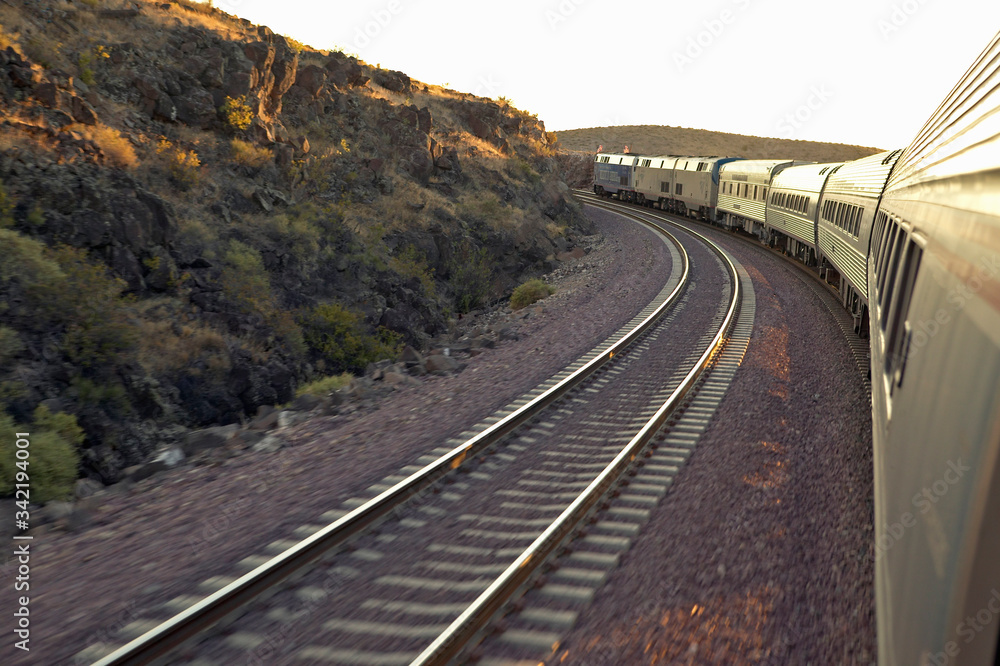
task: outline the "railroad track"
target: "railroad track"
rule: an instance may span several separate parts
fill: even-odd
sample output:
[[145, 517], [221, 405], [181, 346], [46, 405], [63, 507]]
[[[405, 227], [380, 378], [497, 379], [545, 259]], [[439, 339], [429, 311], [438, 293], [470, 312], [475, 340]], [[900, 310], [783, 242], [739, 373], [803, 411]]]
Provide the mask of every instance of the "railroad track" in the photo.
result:
[[[424, 465], [408, 468], [351, 505], [323, 515], [332, 523], [303, 526], [301, 542], [272, 544], [278, 554], [252, 556], [243, 562], [253, 570], [233, 580], [207, 581], [217, 589], [204, 597], [178, 601], [188, 608], [167, 618], [150, 617], [133, 624], [143, 633], [119, 648], [104, 646], [98, 664], [195, 663], [284, 663], [451, 664], [481, 638], [492, 620], [537, 581], [539, 567], [574, 536], [584, 547], [566, 555], [580, 566], [562, 568], [568, 581], [593, 580], [639, 526], [634, 520], [663, 494], [689, 455], [740, 359], [749, 333], [745, 295], [749, 281], [724, 251], [705, 240], [686, 249], [670, 233], [659, 231], [674, 257], [672, 275], [654, 302], [601, 346], [483, 423], [463, 441], [452, 442]], [[691, 395], [736, 328], [738, 358], [730, 358], [711, 372], [717, 386], [704, 386], [697, 400]], [[531, 645], [552, 637], [553, 633], [528, 630], [504, 632]], [[579, 596], [579, 584], [545, 585], [557, 594]], [[542, 609], [535, 616], [544, 624], [567, 613]], [[602, 506], [607, 495], [634, 506]], [[674, 430], [650, 442], [670, 420]], [[612, 518], [593, 519], [601, 507]], [[675, 410], [688, 406], [682, 418]]]
[[870, 355], [869, 340], [861, 337], [854, 331], [854, 320], [839, 301], [839, 298], [826, 282], [803, 263], [764, 247], [756, 238], [728, 232], [712, 225], [675, 214], [662, 212], [623, 202], [611, 202], [594, 194], [588, 190], [577, 190], [573, 193], [581, 200], [592, 204], [599, 202], [605, 204], [609, 210], [621, 210], [640, 211], [646, 219], [670, 221], [690, 229], [695, 223], [717, 237], [732, 238], [758, 251], [777, 258], [781, 258], [795, 276], [812, 291], [829, 312], [848, 343], [852, 356], [861, 376], [870, 398], [871, 389], [870, 372]]

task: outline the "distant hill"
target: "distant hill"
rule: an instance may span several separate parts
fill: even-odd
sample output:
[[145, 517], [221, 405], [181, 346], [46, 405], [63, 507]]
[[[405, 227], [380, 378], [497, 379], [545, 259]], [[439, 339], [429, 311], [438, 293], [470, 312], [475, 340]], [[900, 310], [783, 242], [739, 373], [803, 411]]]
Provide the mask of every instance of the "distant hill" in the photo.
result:
[[578, 151], [593, 153], [602, 145], [605, 151], [620, 152], [627, 145], [632, 153], [652, 155], [674, 154], [681, 155], [712, 155], [741, 157], [750, 159], [783, 158], [821, 162], [853, 160], [879, 152], [885, 149], [851, 145], [751, 136], [697, 129], [654, 125], [638, 125], [577, 129], [557, 132], [559, 149], [566, 151]]

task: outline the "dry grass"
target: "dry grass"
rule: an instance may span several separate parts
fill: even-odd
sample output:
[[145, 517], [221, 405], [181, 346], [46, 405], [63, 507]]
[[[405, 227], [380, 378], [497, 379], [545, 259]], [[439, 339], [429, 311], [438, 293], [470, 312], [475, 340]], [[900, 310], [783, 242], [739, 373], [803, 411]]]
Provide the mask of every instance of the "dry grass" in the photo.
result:
[[740, 135], [706, 130], [665, 126], [641, 125], [578, 129], [558, 132], [559, 145], [562, 150], [594, 153], [601, 144], [606, 151], [621, 151], [626, 144], [632, 153], [648, 155], [704, 155], [737, 156], [749, 159], [793, 159], [823, 162], [852, 160], [880, 152], [880, 148]]
[[159, 298], [142, 301], [135, 308], [140, 320], [139, 361], [148, 372], [159, 374], [182, 371], [197, 375], [206, 373], [220, 376], [229, 370], [230, 364], [228, 349], [225, 337], [215, 330], [193, 322], [185, 322], [180, 301], [174, 298]]
[[268, 149], [256, 146], [248, 142], [235, 138], [230, 141], [230, 150], [231, 156], [234, 162], [241, 165], [253, 168], [261, 168], [272, 162], [272, 153]]
[[135, 150], [130, 141], [114, 129], [104, 125], [88, 126], [72, 126], [84, 136], [99, 146], [109, 160], [116, 166], [127, 169], [133, 169], [138, 166], [139, 160]]

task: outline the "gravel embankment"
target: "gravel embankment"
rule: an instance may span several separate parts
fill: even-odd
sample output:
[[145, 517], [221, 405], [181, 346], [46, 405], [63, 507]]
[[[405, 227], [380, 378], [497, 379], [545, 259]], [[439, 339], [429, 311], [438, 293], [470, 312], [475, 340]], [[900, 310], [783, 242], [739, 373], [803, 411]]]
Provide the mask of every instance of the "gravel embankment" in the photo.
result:
[[751, 274], [757, 296], [756, 326], [741, 368], [692, 458], [629, 551], [547, 664], [718, 664], [741, 663], [794, 664], [872, 664], [876, 656], [873, 586], [871, 425], [869, 400], [848, 346], [829, 312], [794, 272], [799, 271], [777, 257], [729, 238], [725, 243]]
[[[469, 360], [467, 369], [455, 376], [426, 378], [419, 386], [397, 391], [370, 409], [347, 415], [313, 419], [281, 433], [290, 444], [276, 454], [248, 453], [212, 465], [188, 467], [162, 474], [107, 497], [96, 510], [90, 524], [74, 533], [53, 532], [38, 534], [32, 543], [31, 598], [32, 652], [16, 651], [8, 641], [0, 650], [0, 660], [9, 664], [59, 663], [178, 595], [193, 593], [196, 585], [210, 576], [234, 574], [234, 564], [274, 540], [290, 538], [294, 528], [310, 521], [478, 421], [585, 353], [637, 313], [661, 288], [670, 265], [666, 247], [649, 232], [601, 211], [590, 213], [605, 238], [590, 254], [560, 270], [551, 282], [560, 290], [524, 319], [513, 319], [521, 336]], [[0, 606], [14, 607], [12, 585], [0, 592]]]

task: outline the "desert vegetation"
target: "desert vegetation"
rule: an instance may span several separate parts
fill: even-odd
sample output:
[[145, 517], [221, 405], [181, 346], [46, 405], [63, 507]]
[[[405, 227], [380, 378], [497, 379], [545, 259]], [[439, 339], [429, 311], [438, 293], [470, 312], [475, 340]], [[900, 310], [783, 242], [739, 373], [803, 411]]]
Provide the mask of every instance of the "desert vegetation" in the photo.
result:
[[[109, 483], [190, 429], [245, 420], [261, 406], [287, 403], [304, 390], [330, 391], [377, 360], [395, 359], [405, 344], [419, 348], [460, 315], [508, 299], [515, 286], [553, 266], [556, 239], [563, 245], [587, 226], [560, 181], [554, 141], [538, 118], [509, 104], [413, 81], [404, 73], [376, 68], [340, 51], [321, 51], [235, 18], [205, 3], [140, 1], [126, 6], [99, 0], [47, 5], [13, 0], [0, 5], [0, 101], [6, 121], [0, 135], [0, 432], [29, 426], [36, 435], [44, 498], [66, 497], [78, 474]], [[9, 492], [16, 469], [1, 468], [0, 494]]]

